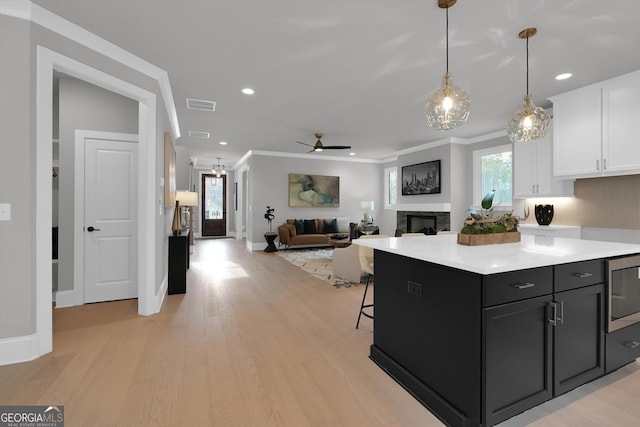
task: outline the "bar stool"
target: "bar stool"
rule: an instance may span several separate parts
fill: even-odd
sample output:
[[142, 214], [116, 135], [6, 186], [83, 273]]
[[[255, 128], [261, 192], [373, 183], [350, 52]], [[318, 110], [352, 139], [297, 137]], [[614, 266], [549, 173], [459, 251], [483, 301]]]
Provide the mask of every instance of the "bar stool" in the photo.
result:
[[[365, 308], [373, 308], [375, 304], [365, 304], [367, 294], [370, 281], [374, 274], [374, 252], [372, 248], [361, 246], [359, 246], [359, 259], [361, 268], [367, 275], [367, 279], [364, 293], [356, 325], [356, 329], [358, 329], [360, 320], [362, 315], [371, 319], [375, 319], [373, 315], [365, 312]], [[377, 238], [389, 237], [385, 235], [365, 235], [360, 237], [360, 239]]]

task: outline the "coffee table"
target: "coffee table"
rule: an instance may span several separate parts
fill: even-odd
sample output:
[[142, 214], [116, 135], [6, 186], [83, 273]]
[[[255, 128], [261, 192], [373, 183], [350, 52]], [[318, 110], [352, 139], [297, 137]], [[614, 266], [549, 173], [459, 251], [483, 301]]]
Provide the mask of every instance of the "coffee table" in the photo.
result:
[[344, 239], [329, 239], [329, 244], [335, 248], [344, 248], [349, 247], [352, 243], [350, 239], [346, 238]]

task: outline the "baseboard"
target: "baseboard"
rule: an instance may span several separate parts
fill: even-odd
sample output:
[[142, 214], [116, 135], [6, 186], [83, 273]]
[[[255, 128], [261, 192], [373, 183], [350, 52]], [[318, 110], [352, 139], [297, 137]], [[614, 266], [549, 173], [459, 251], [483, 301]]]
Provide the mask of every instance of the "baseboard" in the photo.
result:
[[39, 357], [38, 350], [38, 337], [36, 333], [32, 335], [12, 338], [0, 339], [0, 366], [30, 361]]
[[155, 300], [154, 313], [157, 313], [161, 311], [162, 305], [164, 300], [167, 293], [168, 285], [168, 272], [164, 277], [162, 283], [158, 292], [155, 297]]
[[55, 294], [56, 308], [60, 308], [71, 307], [75, 305], [75, 298], [73, 290], [67, 290], [65, 291], [57, 291]]
[[267, 247], [267, 243], [265, 242], [251, 242], [247, 241], [247, 245], [250, 250], [253, 251], [263, 250]]

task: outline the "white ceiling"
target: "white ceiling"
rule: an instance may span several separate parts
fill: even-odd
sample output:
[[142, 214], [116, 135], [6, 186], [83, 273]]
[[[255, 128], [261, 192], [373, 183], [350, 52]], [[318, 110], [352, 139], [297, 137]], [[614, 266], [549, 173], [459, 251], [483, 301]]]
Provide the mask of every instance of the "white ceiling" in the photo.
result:
[[[37, 0], [33, 2], [168, 71], [182, 135], [177, 144], [186, 146], [199, 165], [211, 165], [220, 156], [223, 164], [231, 165], [249, 150], [301, 153], [308, 151], [295, 140], [314, 143], [313, 132], [324, 132], [324, 145], [352, 145], [352, 150], [334, 150], [312, 154], [348, 157], [350, 151], [356, 152], [356, 158], [385, 159], [395, 152], [449, 136], [468, 138], [504, 129], [507, 118], [521, 104], [525, 89], [525, 42], [516, 36], [520, 30], [535, 25], [539, 33], [530, 40], [530, 89], [535, 103], [548, 108], [550, 96], [625, 73], [640, 69], [640, 0], [459, 0], [450, 11], [450, 68], [454, 83], [469, 92], [473, 103], [468, 123], [460, 128], [445, 132], [429, 129], [423, 114], [425, 98], [440, 85], [445, 66], [445, 12], [432, 0]], [[186, 97], [216, 101], [215, 113], [186, 109]], [[188, 131], [211, 132], [210, 140], [188, 137]], [[556, 81], [554, 76], [565, 71], [575, 74], [570, 80]], [[240, 92], [243, 87], [255, 88], [256, 94], [248, 97]]]

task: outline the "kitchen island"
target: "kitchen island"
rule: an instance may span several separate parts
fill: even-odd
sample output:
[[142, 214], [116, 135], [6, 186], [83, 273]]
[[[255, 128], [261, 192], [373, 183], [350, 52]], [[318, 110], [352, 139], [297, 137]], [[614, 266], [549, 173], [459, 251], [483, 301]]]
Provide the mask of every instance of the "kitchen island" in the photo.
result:
[[471, 247], [456, 244], [456, 235], [358, 240], [353, 243], [375, 248], [374, 337], [369, 357], [449, 426], [491, 426], [600, 376], [633, 360], [637, 355], [632, 351], [614, 364], [605, 364], [605, 259], [640, 253], [640, 245], [635, 245], [523, 235], [521, 242]]

